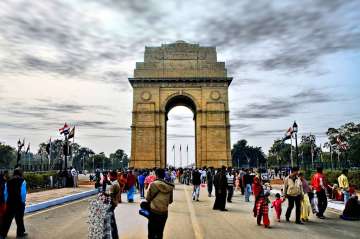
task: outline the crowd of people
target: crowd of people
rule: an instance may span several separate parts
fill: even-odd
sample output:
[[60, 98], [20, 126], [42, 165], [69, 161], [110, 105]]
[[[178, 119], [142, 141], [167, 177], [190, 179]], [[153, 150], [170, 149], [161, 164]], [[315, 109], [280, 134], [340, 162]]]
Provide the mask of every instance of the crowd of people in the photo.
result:
[[[347, 169], [338, 178], [338, 186], [329, 185], [320, 167], [312, 177], [309, 183], [297, 166], [285, 171], [273, 170], [269, 177], [264, 180], [260, 172], [253, 169], [237, 169], [223, 167], [219, 169], [207, 168], [165, 169], [116, 171], [105, 172], [101, 175], [98, 169], [95, 175], [96, 184], [98, 188], [102, 185], [102, 192], [107, 192], [107, 188], [113, 180], [117, 181], [121, 192], [127, 193], [127, 201], [130, 203], [134, 202], [135, 187], [139, 192], [140, 198], [145, 200], [141, 205], [140, 214], [148, 218], [149, 238], [162, 238], [163, 232], [167, 218], [168, 206], [173, 200], [174, 181], [177, 177], [180, 184], [193, 185], [192, 200], [198, 202], [200, 197], [201, 187], [207, 188], [208, 197], [216, 196], [212, 210], [227, 211], [225, 203], [231, 203], [234, 191], [240, 192], [244, 197], [245, 202], [250, 202], [253, 194], [253, 214], [258, 224], [270, 229], [269, 206], [274, 210], [278, 223], [282, 217], [282, 205], [286, 200], [288, 205], [285, 214], [285, 220], [289, 223], [292, 212], [295, 206], [295, 223], [301, 225], [309, 221], [311, 211], [320, 219], [324, 219], [328, 201], [327, 194], [331, 195], [336, 190], [341, 191], [346, 206], [341, 218], [348, 220], [360, 219], [359, 202], [356, 195], [352, 195], [347, 178]], [[282, 177], [283, 183], [281, 191], [275, 194], [275, 198], [271, 201], [270, 195], [272, 188], [268, 180], [274, 177], [278, 178]], [[120, 196], [117, 203], [121, 203], [121, 196]]]
[[[174, 183], [177, 178], [180, 184], [193, 185], [192, 200], [199, 203], [201, 188], [207, 188], [207, 197], [215, 197], [213, 209], [226, 212], [226, 204], [231, 203], [235, 190], [243, 195], [245, 203], [253, 202], [253, 208], [252, 212], [258, 224], [270, 229], [269, 206], [274, 210], [277, 222], [281, 222], [282, 214], [282, 205], [286, 200], [288, 205], [285, 214], [285, 220], [289, 223], [292, 212], [295, 206], [295, 224], [303, 224], [309, 221], [311, 212], [320, 219], [325, 219], [324, 214], [327, 208], [328, 194], [331, 199], [335, 193], [339, 199], [344, 201], [345, 207], [341, 218], [345, 220], [360, 220], [360, 204], [356, 193], [350, 187], [346, 169], [339, 175], [337, 184], [329, 185], [322, 168], [318, 168], [309, 183], [298, 167], [291, 168], [284, 179], [281, 191], [276, 193], [274, 199], [270, 196], [272, 188], [268, 180], [261, 177], [260, 171], [249, 169], [236, 169], [223, 167], [218, 169], [212, 168], [197, 168], [177, 169], [173, 168], [163, 169], [159, 168], [155, 169], [112, 170], [108, 171], [96, 169], [95, 174], [90, 176], [90, 180], [95, 181], [95, 186], [99, 192], [96, 198], [90, 203], [89, 218], [89, 238], [118, 238], [118, 234], [114, 211], [117, 205], [122, 202], [121, 194], [126, 193], [127, 202], [132, 204], [135, 200], [135, 194], [138, 190], [141, 201], [139, 213], [148, 218], [148, 238], [162, 238], [168, 214], [168, 207], [173, 201], [173, 191], [175, 187]], [[27, 187], [21, 168], [16, 168], [10, 177], [7, 171], [0, 173], [0, 239], [6, 237], [13, 219], [15, 219], [17, 226], [17, 237], [26, 236], [23, 218], [25, 207]], [[76, 186], [78, 173], [75, 169], [71, 169], [66, 173], [71, 177], [73, 186]]]

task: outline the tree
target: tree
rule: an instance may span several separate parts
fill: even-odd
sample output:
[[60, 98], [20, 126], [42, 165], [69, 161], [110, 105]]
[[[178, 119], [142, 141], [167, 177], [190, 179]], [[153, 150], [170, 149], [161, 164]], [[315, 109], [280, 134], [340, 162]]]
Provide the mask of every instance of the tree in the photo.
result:
[[269, 165], [275, 166], [275, 165], [280, 167], [283, 166], [290, 166], [291, 164], [291, 145], [286, 143], [282, 140], [280, 139], [276, 139], [273, 144], [269, 150], [269, 155], [268, 159], [269, 161]]
[[110, 159], [112, 163], [112, 167], [115, 168], [124, 168], [128, 166], [129, 159], [128, 158], [127, 154], [121, 149], [119, 149], [115, 151], [115, 153], [110, 154]]
[[[92, 166], [92, 161], [90, 157], [91, 155], [95, 154], [94, 151], [89, 148], [85, 147], [81, 147], [79, 144], [74, 150], [73, 155], [73, 165], [76, 169], [92, 169], [93, 165]], [[83, 167], [84, 165], [84, 168]]]
[[265, 166], [266, 162], [265, 154], [263, 152], [261, 147], [255, 147], [247, 145], [247, 140], [243, 139], [237, 142], [237, 143], [233, 145], [233, 149], [231, 151], [233, 165], [241, 167], [261, 167]]
[[106, 156], [104, 152], [100, 152], [102, 153], [96, 154], [93, 157], [92, 155], [92, 160], [94, 160], [95, 169], [96, 168], [107, 169], [111, 168], [111, 162], [109, 158], [107, 157]]
[[305, 168], [309, 165], [313, 165], [314, 161], [315, 163], [318, 158], [319, 160], [320, 152], [320, 147], [319, 149], [316, 145], [316, 136], [311, 134], [307, 135], [303, 135], [301, 138], [301, 142], [299, 146], [301, 156], [301, 160]]
[[0, 142], [0, 168], [10, 168], [10, 167], [15, 165], [16, 163], [16, 152], [14, 148], [8, 145], [6, 145]]
[[[343, 125], [338, 128], [329, 128], [326, 133], [329, 139], [328, 146], [332, 148], [332, 152], [336, 152], [338, 156], [338, 163], [343, 164], [348, 164], [348, 160], [352, 164], [359, 164], [359, 160], [360, 156], [358, 140], [360, 133], [360, 124], [356, 124], [352, 122], [350, 122]], [[337, 141], [339, 140], [342, 142], [341, 144]]]
[[356, 165], [360, 165], [360, 134], [358, 134], [350, 138], [349, 143], [349, 145], [348, 158], [350, 162]]

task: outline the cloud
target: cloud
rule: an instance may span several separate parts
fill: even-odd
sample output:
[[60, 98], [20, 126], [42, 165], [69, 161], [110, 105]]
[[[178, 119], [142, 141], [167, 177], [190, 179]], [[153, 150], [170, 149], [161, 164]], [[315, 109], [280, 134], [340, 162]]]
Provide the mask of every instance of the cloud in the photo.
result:
[[204, 34], [198, 34], [204, 37], [203, 41], [226, 49], [233, 54], [239, 64], [229, 64], [230, 67], [240, 68], [244, 66], [241, 62], [246, 62], [250, 65], [255, 65], [262, 70], [277, 70], [294, 71], [307, 69], [317, 63], [321, 57], [343, 51], [360, 49], [360, 32], [357, 24], [360, 20], [360, 1], [314, 1], [306, 0], [301, 3], [289, 1], [280, 2], [260, 0], [261, 1], [228, 1], [223, 5], [232, 5], [231, 9], [224, 10], [219, 6], [218, 12], [221, 17], [210, 15], [203, 21], [199, 22], [198, 30]]
[[304, 108], [305, 105], [309, 104], [313, 104], [330, 102], [339, 100], [333, 96], [327, 95], [319, 91], [314, 89], [304, 90], [298, 93], [289, 96], [285, 98], [272, 98], [262, 103], [253, 103], [249, 104], [245, 107], [239, 110], [235, 111], [234, 116], [238, 119], [245, 119], [264, 118], [275, 119], [285, 117], [290, 115], [294, 113], [299, 109]]
[[[237, 132], [242, 131], [246, 129], [247, 130], [253, 127], [251, 126], [253, 125], [242, 123], [231, 123], [231, 131], [233, 132]], [[232, 122], [235, 120], [230, 120], [230, 122]]]

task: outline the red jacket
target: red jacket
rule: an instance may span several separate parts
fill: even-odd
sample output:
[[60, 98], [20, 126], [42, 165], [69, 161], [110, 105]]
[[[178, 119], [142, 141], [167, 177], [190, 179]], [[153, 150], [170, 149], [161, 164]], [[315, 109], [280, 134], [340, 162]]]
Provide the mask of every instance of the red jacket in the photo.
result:
[[253, 182], [253, 193], [256, 198], [259, 194], [260, 194], [262, 190], [262, 186], [260, 178], [257, 176], [255, 176]]
[[127, 187], [129, 188], [135, 185], [136, 181], [136, 179], [135, 175], [131, 174], [128, 174], [127, 179]]
[[312, 187], [317, 191], [315, 192], [320, 192], [322, 189], [320, 182], [322, 180], [324, 188], [325, 186], [326, 188], [325, 176], [321, 173], [316, 173], [312, 178], [311, 183]]

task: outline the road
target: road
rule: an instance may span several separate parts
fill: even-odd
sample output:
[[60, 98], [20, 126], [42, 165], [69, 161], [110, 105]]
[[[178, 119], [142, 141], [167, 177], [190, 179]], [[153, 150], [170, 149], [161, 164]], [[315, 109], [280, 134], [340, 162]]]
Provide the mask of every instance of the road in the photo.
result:
[[[251, 212], [253, 204], [244, 202], [243, 197], [237, 192], [232, 203], [227, 205], [228, 212], [215, 211], [211, 210], [214, 198], [208, 198], [204, 188], [201, 189], [200, 203], [191, 201], [191, 186], [176, 185], [174, 197], [174, 203], [171, 205], [168, 219], [165, 230], [165, 238], [170, 239], [215, 238], [230, 239], [239, 238], [272, 238], [276, 239], [289, 238], [295, 239], [298, 238], [317, 239], [326, 238], [330, 239], [334, 238], [359, 238], [360, 232], [360, 223], [340, 220], [338, 214], [329, 211], [326, 213], [327, 219], [321, 220], [311, 216], [311, 221], [303, 225], [299, 225], [292, 223], [287, 223], [283, 221], [279, 223], [273, 220], [274, 213], [270, 212], [271, 225], [272, 229], [266, 229], [256, 225], [256, 221]], [[25, 220], [26, 227], [29, 234], [29, 238], [58, 238], [87, 238], [87, 215], [88, 199], [82, 200], [26, 215]], [[147, 220], [138, 214], [138, 202], [133, 204], [123, 203], [118, 206], [116, 210], [116, 216], [121, 239], [129, 239], [146, 238], [147, 232]], [[15, 238], [15, 224], [13, 224], [8, 238]]]

